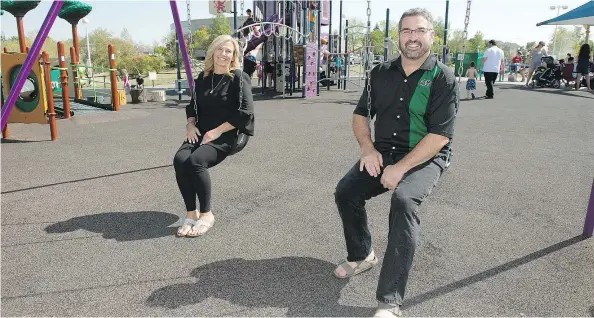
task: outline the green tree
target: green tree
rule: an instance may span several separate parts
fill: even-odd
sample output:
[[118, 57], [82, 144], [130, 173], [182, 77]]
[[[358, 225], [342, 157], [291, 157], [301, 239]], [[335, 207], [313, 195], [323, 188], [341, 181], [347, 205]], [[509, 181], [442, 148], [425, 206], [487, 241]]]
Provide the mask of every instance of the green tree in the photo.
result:
[[[365, 46], [367, 28], [367, 24], [360, 20], [356, 18], [348, 18], [349, 25], [348, 32], [348, 44], [347, 51], [350, 52], [357, 50]], [[352, 53], [358, 53], [357, 51]]]
[[228, 22], [228, 21], [223, 14], [219, 14], [213, 19], [213, 23], [210, 25], [209, 29], [209, 33], [211, 36], [210, 42], [212, 43], [213, 40], [217, 37], [221, 35], [226, 35], [224, 34], [230, 35], [232, 31], [231, 27]]
[[[94, 66], [109, 68], [108, 51], [108, 45], [112, 44], [115, 50], [116, 64], [118, 68], [125, 68], [128, 61], [136, 55], [136, 51], [135, 44], [129, 40], [125, 40], [114, 36], [112, 33], [105, 29], [100, 28], [89, 33], [89, 41], [91, 45], [91, 58]], [[80, 51], [81, 57], [86, 56], [86, 45], [81, 45]], [[81, 43], [85, 43], [86, 39], [81, 39]]]
[[536, 47], [537, 42], [533, 41], [529, 42], [527, 42], [526, 47], [527, 48], [525, 48], [527, 52], [531, 52], [529, 51]]
[[176, 46], [176, 40], [175, 42], [176, 37], [175, 32], [171, 32], [162, 39], [162, 45], [156, 47], [154, 52], [159, 56], [163, 57], [165, 64], [169, 67], [174, 67], [177, 65]]
[[373, 53], [376, 55], [383, 55], [384, 49], [384, 31], [381, 31], [376, 25], [376, 27], [371, 33], [371, 44], [373, 47]]
[[[392, 19], [389, 23], [388, 37], [390, 41], [389, 48], [389, 55], [392, 56], [398, 52], [399, 51], [398, 42], [399, 30], [398, 25], [398, 21], [392, 21]], [[385, 31], [386, 20], [383, 20], [379, 22], [379, 26], [381, 30]]]
[[552, 33], [551, 39], [547, 46], [548, 48], [548, 54], [556, 57], [557, 58], [563, 58], [568, 53], [574, 53], [577, 44], [580, 43], [580, 39], [582, 38], [583, 29], [577, 25], [573, 30], [571, 30], [565, 27], [558, 27], [556, 31]]
[[441, 55], [443, 51], [444, 36], [445, 30], [445, 24], [444, 20], [440, 17], [439, 17], [433, 22], [434, 28], [435, 36], [433, 45], [431, 49], [433, 53], [436, 53]]
[[[448, 40], [447, 44], [449, 49], [449, 52], [455, 55], [464, 51], [464, 34], [463, 30], [454, 30], [448, 34]], [[468, 40], [466, 44], [467, 46], [466, 50], [468, 51]]]
[[121, 62], [126, 67], [121, 67], [127, 69], [130, 74], [146, 74], [151, 71], [155, 71], [158, 72], [162, 71], [165, 66], [165, 62], [163, 56], [157, 56], [140, 55], [127, 58]]
[[206, 27], [203, 26], [203, 27], [196, 31], [194, 33], [192, 37], [192, 49], [195, 50], [204, 50], [206, 51], [212, 40], [211, 39], [211, 35]]
[[466, 52], [483, 52], [486, 48], [487, 47], [486, 42], [484, 39], [484, 35], [481, 31], [477, 31], [474, 36], [467, 41], [467, 48]]

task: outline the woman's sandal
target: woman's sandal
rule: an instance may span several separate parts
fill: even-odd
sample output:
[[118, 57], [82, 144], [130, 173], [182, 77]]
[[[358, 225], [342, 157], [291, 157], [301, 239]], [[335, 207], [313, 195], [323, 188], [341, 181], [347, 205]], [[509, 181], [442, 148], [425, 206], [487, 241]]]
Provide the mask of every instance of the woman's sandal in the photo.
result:
[[[211, 222], [198, 219], [195, 223], [191, 229], [187, 234], [186, 236], [189, 237], [196, 237], [204, 235], [213, 225], [214, 221]], [[206, 229], [202, 233], [194, 235], [190, 235], [190, 233], [198, 233], [198, 228], [203, 227]]]
[[181, 237], [186, 236], [192, 229], [195, 224], [198, 221], [190, 218], [185, 218], [184, 223], [178, 229], [176, 236]]
[[340, 276], [336, 274], [336, 268], [333, 272], [334, 276], [341, 279], [346, 279], [370, 269], [378, 263], [378, 260], [376, 256], [371, 260], [364, 260], [354, 263], [358, 264], [354, 268], [350, 266], [348, 261], [346, 260], [339, 264], [338, 267], [342, 267], [345, 270], [346, 274], [345, 276]]

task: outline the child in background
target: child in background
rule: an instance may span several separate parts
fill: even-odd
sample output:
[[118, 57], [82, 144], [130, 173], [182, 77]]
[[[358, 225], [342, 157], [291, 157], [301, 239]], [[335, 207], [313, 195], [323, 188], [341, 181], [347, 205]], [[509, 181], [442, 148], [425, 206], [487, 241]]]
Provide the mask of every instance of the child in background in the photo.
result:
[[263, 72], [262, 68], [262, 64], [260, 62], [256, 67], [258, 79], [258, 86], [261, 86], [262, 84]]
[[468, 95], [472, 95], [472, 99], [475, 99], [476, 81], [477, 76], [477, 72], [475, 68], [475, 62], [471, 62], [470, 65], [469, 69], [467, 71], [466, 76], [468, 79], [466, 84], [467, 96], [467, 100], [470, 96]]
[[499, 81], [503, 81], [504, 79], [505, 69], [505, 65], [506, 63], [504, 58], [501, 62], [500, 67]]
[[123, 74], [123, 78], [124, 88], [126, 91], [130, 91], [131, 89], [131, 83], [129, 79], [129, 77], [127, 71], [124, 70]]

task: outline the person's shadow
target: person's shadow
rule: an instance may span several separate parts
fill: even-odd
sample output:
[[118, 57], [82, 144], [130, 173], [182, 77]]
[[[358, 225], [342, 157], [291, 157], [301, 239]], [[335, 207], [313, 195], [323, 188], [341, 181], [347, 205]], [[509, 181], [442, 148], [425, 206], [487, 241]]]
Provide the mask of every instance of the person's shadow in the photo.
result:
[[48, 225], [44, 230], [50, 234], [71, 232], [81, 229], [92, 232], [103, 234], [103, 238], [108, 239], [114, 239], [117, 241], [127, 241], [151, 239], [171, 235], [176, 230], [172, 227], [167, 227], [179, 220], [179, 216], [170, 213], [151, 211], [141, 211], [137, 212], [110, 212], [78, 217]]
[[268, 307], [287, 308], [286, 316], [315, 317], [340, 317], [369, 316], [373, 315], [375, 308], [345, 306], [338, 303], [342, 288], [347, 284], [349, 280], [336, 278], [331, 274], [336, 265], [322, 260], [306, 257], [284, 257], [275, 259], [255, 260], [248, 260], [237, 258], [211, 263], [194, 269], [191, 274], [198, 280], [194, 283], [184, 283], [163, 287], [153, 292], [146, 301], [147, 306], [173, 308], [199, 303], [211, 297], [222, 299], [241, 306], [260, 308]]

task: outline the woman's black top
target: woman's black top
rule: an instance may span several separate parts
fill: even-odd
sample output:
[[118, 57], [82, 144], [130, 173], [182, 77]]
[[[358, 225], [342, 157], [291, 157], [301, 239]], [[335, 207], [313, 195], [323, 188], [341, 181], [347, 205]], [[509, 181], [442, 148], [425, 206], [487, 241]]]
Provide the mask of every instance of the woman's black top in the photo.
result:
[[[210, 143], [215, 147], [223, 151], [230, 151], [232, 145], [237, 137], [238, 131], [250, 136], [254, 135], [253, 102], [251, 79], [247, 74], [238, 69], [232, 71], [233, 76], [226, 74], [205, 74], [201, 73], [195, 81], [195, 96], [186, 107], [186, 117], [197, 117], [197, 127], [202, 135], [226, 122], [237, 128], [223, 134]], [[240, 108], [240, 80], [243, 81], [242, 95]]]

